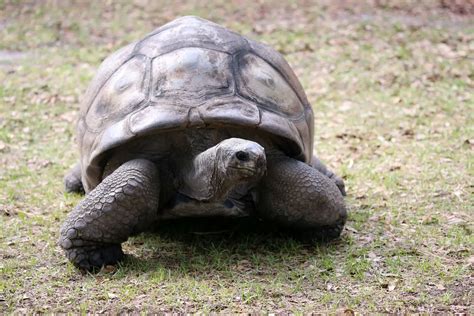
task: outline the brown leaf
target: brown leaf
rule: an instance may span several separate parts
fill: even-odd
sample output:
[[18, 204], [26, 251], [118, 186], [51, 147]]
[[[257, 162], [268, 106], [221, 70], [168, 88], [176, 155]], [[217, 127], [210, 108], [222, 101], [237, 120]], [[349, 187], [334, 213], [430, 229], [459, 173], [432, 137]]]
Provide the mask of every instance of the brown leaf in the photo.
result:
[[472, 256], [470, 256], [467, 261], [469, 265], [474, 265], [474, 255]]
[[117, 267], [112, 265], [107, 265], [102, 268], [101, 272], [106, 273], [112, 273], [116, 271], [117, 269]]
[[350, 316], [355, 315], [355, 313], [352, 309], [348, 308], [342, 308], [336, 311], [336, 315], [346, 315]]
[[446, 289], [443, 284], [439, 283], [440, 284], [436, 284], [436, 288], [439, 290], [445, 290]]

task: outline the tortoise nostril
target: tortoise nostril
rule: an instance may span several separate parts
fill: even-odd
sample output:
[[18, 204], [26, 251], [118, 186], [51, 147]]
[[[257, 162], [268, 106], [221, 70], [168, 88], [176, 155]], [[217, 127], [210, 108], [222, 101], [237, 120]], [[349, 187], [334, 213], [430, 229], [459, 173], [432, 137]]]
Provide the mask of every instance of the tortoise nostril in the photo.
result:
[[236, 158], [239, 160], [244, 162], [249, 160], [249, 158], [250, 158], [248, 153], [243, 151], [238, 151], [236, 154]]

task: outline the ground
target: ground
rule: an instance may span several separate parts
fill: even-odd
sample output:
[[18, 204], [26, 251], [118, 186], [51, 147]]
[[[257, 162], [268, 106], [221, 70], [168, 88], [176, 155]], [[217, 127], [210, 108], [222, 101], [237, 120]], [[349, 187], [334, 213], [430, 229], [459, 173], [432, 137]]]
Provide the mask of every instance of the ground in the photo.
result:
[[[0, 280], [0, 312], [72, 311], [77, 312], [164, 311], [187, 312], [430, 312], [473, 313], [473, 288], [474, 122], [474, 25], [472, 1], [290, 1], [281, 6], [281, 1], [217, 1], [206, 5], [190, 2], [136, 0], [132, 1], [35, 1], [27, 4], [16, 1], [0, 1]], [[82, 196], [63, 192], [62, 177], [79, 157], [73, 140], [79, 102], [100, 61], [114, 50], [180, 15], [200, 15], [276, 47], [289, 61], [301, 81], [314, 108], [316, 120], [315, 148], [324, 161], [346, 180], [350, 213], [347, 227], [339, 240], [325, 244], [305, 244], [256, 224], [233, 223], [199, 231], [182, 223], [130, 239], [123, 247], [130, 255], [120, 267], [107, 267], [97, 274], [82, 274], [67, 261], [57, 243], [59, 225]]]

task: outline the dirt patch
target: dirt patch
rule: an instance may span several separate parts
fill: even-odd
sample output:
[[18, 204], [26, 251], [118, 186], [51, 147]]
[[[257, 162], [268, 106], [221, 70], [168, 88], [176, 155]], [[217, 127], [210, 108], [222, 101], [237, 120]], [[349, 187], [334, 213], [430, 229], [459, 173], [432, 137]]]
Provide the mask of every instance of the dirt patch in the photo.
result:
[[465, 15], [474, 15], [474, 0], [440, 0], [442, 8], [446, 8], [455, 13]]
[[14, 51], [0, 50], [0, 63], [11, 63], [17, 60], [21, 59], [26, 58], [27, 54], [28, 53], [18, 51]]
[[0, 50], [0, 68], [8, 69], [15, 65], [28, 56], [28, 54], [24, 52], [16, 51]]

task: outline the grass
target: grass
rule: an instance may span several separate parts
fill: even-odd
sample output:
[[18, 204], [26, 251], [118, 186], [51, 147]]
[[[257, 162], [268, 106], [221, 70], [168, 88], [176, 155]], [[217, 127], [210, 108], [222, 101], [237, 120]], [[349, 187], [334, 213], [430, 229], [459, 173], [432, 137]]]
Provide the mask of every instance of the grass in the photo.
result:
[[[435, 1], [387, 1], [381, 6], [373, 8], [361, 2], [348, 6], [328, 1], [317, 4], [290, 2], [283, 7], [271, 3], [218, 1], [208, 6], [190, 2], [147, 3], [143, 1], [75, 4], [40, 1], [28, 5], [15, 1], [0, 1], [0, 175], [0, 309], [1, 313], [58, 311], [87, 312], [165, 311], [186, 312], [384, 312], [473, 312], [473, 264], [474, 94], [474, 25], [470, 16], [457, 15], [437, 6]], [[63, 173], [78, 159], [74, 142], [74, 126], [80, 98], [101, 60], [113, 51], [177, 16], [196, 14], [223, 24], [250, 37], [266, 42], [283, 52], [300, 79], [314, 107], [316, 119], [316, 147], [320, 156], [345, 179], [349, 194], [350, 218], [341, 239], [328, 244], [305, 245], [256, 225], [219, 234], [197, 235], [185, 224], [134, 237], [123, 246], [131, 256], [118, 268], [108, 268], [95, 275], [81, 274], [69, 264], [56, 244], [59, 225], [82, 196], [63, 193], [62, 182]], [[230, 228], [248, 225], [237, 223]]]

